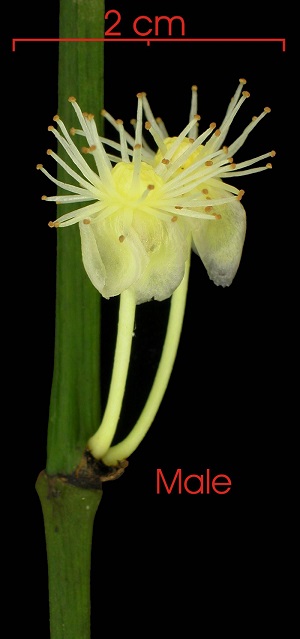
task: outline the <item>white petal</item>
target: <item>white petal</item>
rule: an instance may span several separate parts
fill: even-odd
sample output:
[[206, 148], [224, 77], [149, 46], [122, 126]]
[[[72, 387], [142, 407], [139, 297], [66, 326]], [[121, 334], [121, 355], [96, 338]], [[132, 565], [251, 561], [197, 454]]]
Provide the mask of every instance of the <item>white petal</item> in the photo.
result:
[[100, 293], [102, 293], [105, 283], [106, 274], [104, 265], [99, 252], [92, 225], [81, 222], [79, 224], [81, 242], [82, 256], [84, 267], [92, 283]]
[[216, 212], [222, 216], [220, 220], [213, 221], [200, 220], [197, 224], [197, 230], [193, 231], [193, 248], [199, 255], [207, 271], [210, 278], [215, 284], [225, 287], [231, 284], [236, 274], [241, 258], [246, 232], [246, 216], [244, 208], [238, 200], [233, 200], [233, 202], [215, 207]]
[[83, 262], [88, 275], [94, 285], [106, 299], [118, 295], [133, 284], [140, 276], [148, 261], [147, 255], [141, 242], [132, 228], [126, 225], [126, 212], [121, 215], [111, 215], [102, 221], [98, 220], [89, 224], [80, 223]]
[[178, 221], [166, 224], [159, 221], [155, 223], [160, 225], [161, 236], [160, 241], [152, 246], [148, 254], [150, 258], [148, 263], [142, 275], [134, 286], [136, 293], [136, 300], [138, 304], [154, 299], [160, 301], [162, 301], [170, 297], [182, 281], [185, 269], [185, 264], [190, 248], [187, 238], [186, 227]]

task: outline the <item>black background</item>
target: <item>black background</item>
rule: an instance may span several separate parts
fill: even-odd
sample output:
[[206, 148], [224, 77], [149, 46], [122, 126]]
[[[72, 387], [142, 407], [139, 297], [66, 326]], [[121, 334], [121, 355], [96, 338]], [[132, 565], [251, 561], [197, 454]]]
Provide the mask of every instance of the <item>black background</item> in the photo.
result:
[[[99, 637], [103, 627], [113, 633], [127, 631], [139, 634], [138, 609], [142, 628], [169, 636], [171, 629], [184, 620], [187, 637], [193, 628], [200, 634], [206, 605], [216, 605], [216, 618], [210, 618], [212, 635], [219, 618], [227, 632], [237, 624], [233, 593], [254, 585], [242, 608], [243, 624], [256, 626], [258, 612], [264, 609], [263, 624], [268, 624], [265, 593], [276, 581], [278, 562], [271, 549], [277, 538], [278, 524], [285, 511], [286, 492], [278, 478], [283, 460], [280, 455], [285, 426], [281, 419], [282, 403], [280, 384], [284, 348], [280, 317], [283, 306], [287, 315], [292, 311], [286, 290], [285, 261], [281, 248], [287, 231], [283, 222], [286, 206], [283, 173], [286, 160], [286, 133], [289, 42], [285, 53], [280, 42], [222, 43], [106, 43], [105, 48], [105, 105], [81, 105], [83, 109], [98, 113], [103, 106], [126, 123], [136, 114], [136, 92], [146, 90], [154, 114], [162, 117], [171, 135], [177, 135], [188, 121], [191, 84], [199, 86], [199, 110], [204, 126], [214, 120], [219, 124], [240, 77], [245, 77], [251, 95], [234, 122], [232, 137], [267, 105], [273, 110], [253, 132], [236, 159], [241, 160], [275, 149], [272, 171], [236, 179], [234, 183], [246, 191], [243, 201], [247, 214], [248, 230], [240, 268], [230, 289], [220, 289], [209, 280], [199, 258], [193, 254], [185, 320], [178, 355], [168, 389], [152, 428], [132, 458], [123, 477], [106, 485], [95, 523], [92, 568], [92, 637]], [[10, 592], [22, 604], [22, 626], [30, 637], [48, 639], [47, 567], [41, 509], [34, 485], [38, 474], [45, 466], [48, 409], [53, 364], [55, 273], [55, 234], [47, 227], [48, 215], [40, 199], [43, 189], [36, 163], [47, 163], [45, 153], [49, 145], [48, 125], [57, 111], [57, 44], [19, 44], [12, 54], [10, 37], [58, 37], [58, 3], [46, 1], [18, 9], [2, 42], [3, 73], [8, 72], [5, 86], [3, 128], [9, 135], [8, 212], [12, 249], [8, 296], [8, 323], [12, 332], [7, 377], [13, 394], [8, 406], [12, 431], [7, 442], [10, 463], [14, 464], [12, 536], [14, 540]], [[122, 37], [133, 37], [132, 22], [139, 15], [181, 15], [185, 21], [187, 38], [288, 38], [283, 13], [248, 17], [236, 10], [213, 16], [197, 2], [171, 3], [121, 3], [116, 0], [105, 5], [122, 13]], [[155, 338], [161, 339], [162, 321], [168, 303], [152, 303], [138, 309], [134, 358], [140, 389], [134, 381], [129, 390], [132, 403], [143, 397], [142, 376], [150, 375], [156, 359]], [[156, 468], [170, 480], [179, 467], [185, 476], [211, 469], [212, 474], [225, 473], [232, 479], [232, 490], [226, 495], [156, 494]], [[104, 367], [115, 338], [104, 325], [107, 348], [103, 348]], [[103, 303], [104, 319], [117, 314], [116, 300]], [[107, 618], [110, 602], [114, 606], [111, 622]], [[21, 619], [12, 619], [12, 630], [16, 630]]]

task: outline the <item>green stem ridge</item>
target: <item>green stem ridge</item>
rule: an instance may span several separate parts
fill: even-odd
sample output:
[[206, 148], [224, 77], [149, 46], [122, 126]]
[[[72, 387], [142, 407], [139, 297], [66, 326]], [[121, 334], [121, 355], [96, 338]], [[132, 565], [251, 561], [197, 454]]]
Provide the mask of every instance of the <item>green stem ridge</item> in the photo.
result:
[[[70, 475], [79, 463], [88, 439], [96, 429], [100, 419], [100, 296], [87, 277], [82, 262], [79, 230], [77, 226], [67, 230], [57, 229], [57, 234], [56, 314], [54, 366], [49, 413], [47, 460], [46, 470], [49, 475], [63, 474]], [[71, 94], [76, 97], [85, 111], [100, 110], [103, 105], [104, 74], [103, 53], [103, 42], [59, 42], [58, 114], [63, 121], [72, 125], [73, 111], [68, 99]], [[74, 0], [60, 0], [60, 16], [59, 33], [60, 37], [101, 38], [104, 32], [104, 0], [89, 0], [89, 2], [74, 2]], [[63, 182], [70, 180], [63, 168], [58, 166], [57, 178]], [[59, 149], [60, 156], [65, 159], [64, 150]], [[98, 126], [101, 135], [103, 125], [101, 120]]]

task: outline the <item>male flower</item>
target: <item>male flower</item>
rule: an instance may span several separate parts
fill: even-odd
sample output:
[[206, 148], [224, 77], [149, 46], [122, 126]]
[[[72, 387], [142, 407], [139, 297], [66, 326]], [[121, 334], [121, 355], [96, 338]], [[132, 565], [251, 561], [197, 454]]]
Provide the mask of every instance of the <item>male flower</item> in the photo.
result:
[[[79, 120], [80, 128], [71, 130], [71, 134], [86, 137], [87, 145], [80, 152], [59, 116], [53, 117], [59, 128], [49, 127], [70, 158], [75, 170], [52, 151], [47, 151], [66, 171], [75, 182], [68, 184], [55, 179], [40, 164], [36, 167], [70, 195], [43, 196], [44, 200], [60, 203], [85, 203], [48, 224], [53, 227], [65, 227], [79, 222], [83, 263], [90, 280], [105, 298], [121, 294], [124, 290], [133, 289], [137, 304], [153, 299], [163, 300], [171, 296], [183, 279], [186, 261], [192, 249], [200, 256], [210, 277], [216, 285], [229, 286], [237, 272], [243, 248], [246, 230], [246, 215], [240, 199], [245, 192], [226, 182], [233, 176], [242, 176], [271, 168], [271, 163], [253, 168], [254, 164], [276, 154], [272, 151], [237, 164], [233, 157], [243, 144], [249, 134], [270, 109], [266, 107], [258, 117], [254, 117], [238, 138], [227, 147], [224, 142], [230, 126], [241, 106], [250, 94], [243, 89], [246, 80], [241, 79], [220, 127], [213, 123], [198, 136], [199, 116], [197, 112], [197, 87], [193, 85], [189, 122], [177, 137], [169, 137], [162, 120], [153, 116], [145, 92], [137, 95], [137, 117], [133, 122], [135, 130], [134, 138], [125, 130], [122, 120], [116, 120], [103, 109], [102, 114], [119, 131], [119, 143], [99, 136], [93, 115], [82, 112], [74, 97], [69, 98]], [[142, 134], [144, 115], [146, 129], [151, 135], [157, 147], [156, 152], [151, 150]], [[91, 169], [83, 154], [93, 154], [96, 170]]]

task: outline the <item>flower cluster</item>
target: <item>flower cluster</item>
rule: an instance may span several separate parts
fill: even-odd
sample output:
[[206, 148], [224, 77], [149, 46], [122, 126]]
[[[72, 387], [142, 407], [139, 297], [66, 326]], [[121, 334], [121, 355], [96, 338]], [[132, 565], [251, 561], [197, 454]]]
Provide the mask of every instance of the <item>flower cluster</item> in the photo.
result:
[[[58, 127], [49, 127], [72, 161], [74, 169], [51, 150], [47, 152], [72, 177], [73, 183], [65, 183], [56, 179], [40, 164], [36, 167], [69, 195], [42, 196], [44, 200], [59, 203], [74, 203], [77, 208], [48, 224], [52, 227], [65, 227], [79, 222], [84, 267], [93, 284], [105, 298], [118, 295], [129, 288], [133, 290], [137, 304], [153, 299], [163, 300], [171, 296], [182, 280], [186, 261], [192, 249], [199, 255], [210, 277], [216, 285], [229, 286], [237, 272], [243, 248], [246, 230], [246, 215], [240, 199], [245, 192], [226, 182], [233, 176], [243, 176], [272, 167], [270, 163], [253, 168], [254, 164], [276, 154], [272, 151], [240, 163], [235, 163], [234, 156], [254, 128], [270, 110], [267, 106], [258, 117], [254, 117], [238, 138], [227, 147], [224, 142], [230, 126], [241, 106], [250, 94], [244, 90], [245, 80], [241, 79], [219, 128], [213, 121], [205, 131], [199, 134], [198, 130], [200, 117], [197, 113], [197, 87], [193, 85], [189, 122], [177, 137], [170, 137], [161, 119], [154, 117], [145, 93], [137, 94], [137, 112], [133, 137], [124, 128], [122, 120], [115, 120], [104, 108], [102, 114], [119, 132], [119, 143], [99, 136], [93, 115], [82, 112], [74, 97], [68, 98], [77, 116], [81, 128], [68, 130], [57, 114], [54, 119]], [[73, 135], [85, 137], [88, 144], [79, 151], [73, 140]], [[144, 126], [157, 146], [156, 152], [149, 147], [143, 135]], [[83, 155], [92, 154], [96, 170], [92, 170]], [[85, 205], [78, 208], [79, 202]]]

